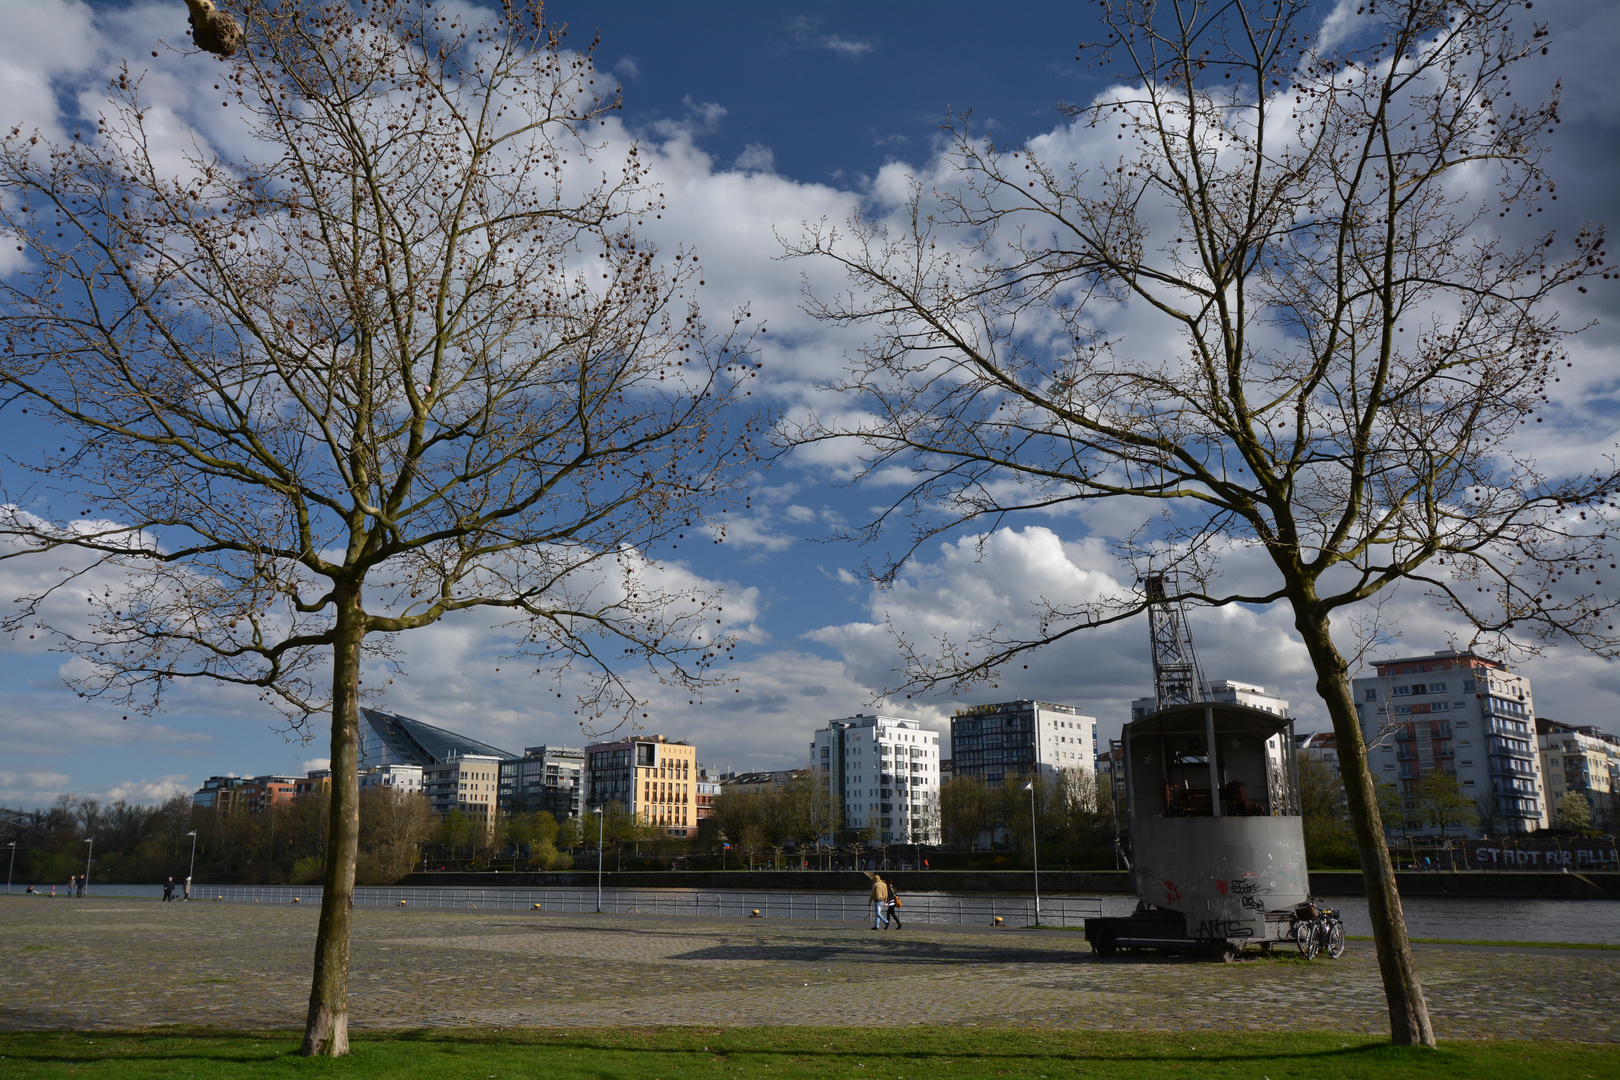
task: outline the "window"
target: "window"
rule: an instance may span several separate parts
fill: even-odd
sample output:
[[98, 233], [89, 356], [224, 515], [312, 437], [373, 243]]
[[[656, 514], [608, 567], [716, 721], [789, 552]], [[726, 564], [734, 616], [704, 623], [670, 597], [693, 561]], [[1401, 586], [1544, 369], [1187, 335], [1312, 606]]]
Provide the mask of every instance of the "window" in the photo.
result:
[[1462, 690], [1465, 692], [1470, 692], [1476, 690], [1476, 680], [1472, 679], [1465, 679], [1462, 683]]
[[1373, 688], [1369, 688], [1364, 690], [1364, 701], [1373, 702], [1377, 700], [1377, 691]]
[[1412, 692], [1412, 686], [1398, 686], [1392, 688], [1392, 693], [1396, 696], [1409, 696]]

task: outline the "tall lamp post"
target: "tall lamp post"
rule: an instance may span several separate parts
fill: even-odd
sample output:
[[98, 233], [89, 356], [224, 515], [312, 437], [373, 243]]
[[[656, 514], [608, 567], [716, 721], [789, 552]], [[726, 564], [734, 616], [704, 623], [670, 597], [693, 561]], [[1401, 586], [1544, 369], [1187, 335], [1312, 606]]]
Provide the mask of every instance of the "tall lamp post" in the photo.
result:
[[197, 837], [197, 831], [193, 830], [184, 835], [189, 835], [192, 839], [190, 862], [188, 868], [188, 873], [185, 882], [185, 900], [189, 901], [189, 896], [194, 869], [195, 859], [195, 849]]
[[604, 849], [603, 841], [604, 815], [602, 806], [598, 806], [591, 811], [598, 816], [599, 824], [598, 863], [597, 886], [597, 896], [596, 913], [602, 913], [602, 892]]
[[1033, 777], [1025, 786], [1024, 790], [1029, 791], [1031, 796], [1030, 802], [1031, 806], [1032, 862], [1034, 877], [1035, 923], [1039, 926], [1041, 919], [1038, 868], [1038, 848], [1036, 836], [1036, 814], [1035, 787]]
[[16, 842], [14, 841], [5, 845], [11, 849], [10, 859], [10, 863], [8, 867], [7, 893], [10, 894], [12, 890], [12, 873], [14, 869], [16, 846]]
[[87, 848], [86, 867], [83, 882], [81, 887], [83, 891], [87, 892], [88, 886], [88, 880], [91, 863], [91, 856], [93, 853], [93, 837], [85, 841], [89, 847]]

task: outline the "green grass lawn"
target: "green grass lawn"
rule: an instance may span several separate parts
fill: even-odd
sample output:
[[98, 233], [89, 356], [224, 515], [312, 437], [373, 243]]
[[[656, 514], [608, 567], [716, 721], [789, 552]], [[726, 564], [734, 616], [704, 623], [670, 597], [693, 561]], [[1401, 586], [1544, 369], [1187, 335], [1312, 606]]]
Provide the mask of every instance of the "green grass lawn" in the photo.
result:
[[814, 1028], [798, 1027], [428, 1031], [355, 1036], [353, 1054], [339, 1060], [298, 1058], [298, 1036], [285, 1032], [250, 1034], [186, 1031], [138, 1033], [0, 1033], [0, 1074], [14, 1080], [37, 1077], [184, 1078], [273, 1080], [282, 1077], [430, 1078], [434, 1080], [667, 1080], [751, 1076], [762, 1080], [829, 1077], [893, 1080], [976, 1078], [1243, 1077], [1255, 1080], [1440, 1078], [1508, 1080], [1579, 1080], [1620, 1075], [1620, 1046], [1561, 1043], [1489, 1042], [1446, 1043], [1437, 1051], [1396, 1049], [1372, 1037], [1324, 1032], [1275, 1034], [1090, 1032], [920, 1026], [911, 1028]]

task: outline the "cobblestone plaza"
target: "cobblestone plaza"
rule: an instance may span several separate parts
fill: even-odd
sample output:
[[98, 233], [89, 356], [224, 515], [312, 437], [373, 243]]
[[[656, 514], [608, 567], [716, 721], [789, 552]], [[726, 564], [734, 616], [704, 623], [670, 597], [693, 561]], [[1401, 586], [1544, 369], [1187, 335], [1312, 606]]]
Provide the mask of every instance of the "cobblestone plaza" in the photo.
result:
[[[1231, 965], [1142, 955], [1097, 961], [1077, 932], [921, 926], [877, 934], [856, 923], [364, 908], [355, 910], [350, 1022], [369, 1029], [451, 1026], [536, 1027], [669, 1024], [903, 1025], [924, 1024], [1168, 1030], [1387, 1030], [1380, 986], [1370, 944], [1354, 942], [1340, 961], [1253, 957]], [[317, 912], [312, 906], [13, 897], [0, 904], [0, 1026], [12, 1029], [128, 1029], [176, 1023], [238, 1029], [297, 1028], [304, 1019]], [[1418, 946], [1420, 967], [1440, 1037], [1620, 1041], [1613, 1006], [1620, 988], [1620, 951]]]

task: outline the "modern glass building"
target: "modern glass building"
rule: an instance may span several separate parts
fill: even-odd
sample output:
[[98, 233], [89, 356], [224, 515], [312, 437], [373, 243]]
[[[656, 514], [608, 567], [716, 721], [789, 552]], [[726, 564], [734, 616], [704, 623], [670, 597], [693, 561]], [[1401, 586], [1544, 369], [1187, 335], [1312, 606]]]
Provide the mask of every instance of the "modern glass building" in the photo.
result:
[[470, 754], [512, 759], [516, 755], [478, 740], [401, 715], [363, 708], [360, 712], [360, 765], [362, 769], [399, 764], [428, 767], [447, 763]]

